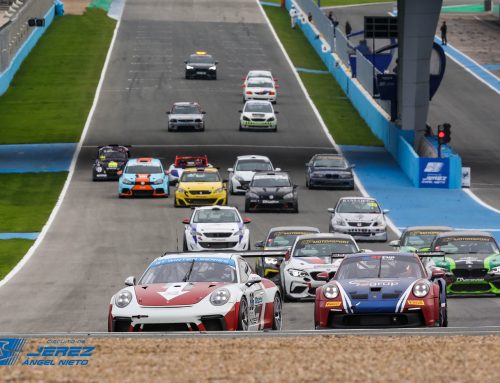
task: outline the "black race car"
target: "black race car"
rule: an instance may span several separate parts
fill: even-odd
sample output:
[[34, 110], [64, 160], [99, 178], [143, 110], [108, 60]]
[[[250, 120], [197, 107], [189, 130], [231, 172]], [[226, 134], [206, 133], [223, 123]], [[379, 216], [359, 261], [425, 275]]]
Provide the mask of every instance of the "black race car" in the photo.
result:
[[306, 186], [310, 189], [317, 187], [329, 187], [350, 189], [350, 190], [354, 189], [354, 179], [352, 171], [355, 165], [350, 165], [345, 158], [338, 154], [315, 154], [306, 165]]
[[197, 52], [189, 56], [188, 60], [184, 61], [185, 65], [185, 78], [187, 79], [199, 77], [211, 79], [217, 79], [217, 71], [216, 66], [218, 63], [213, 57], [205, 52]]
[[298, 204], [298, 199], [297, 186], [293, 184], [287, 172], [263, 172], [257, 173], [253, 176], [252, 180], [248, 186], [245, 197], [245, 212], [261, 210], [265, 210], [288, 211], [298, 213], [299, 209]]
[[97, 157], [94, 162], [92, 171], [93, 181], [108, 180], [118, 180], [122, 173], [124, 167], [130, 156], [129, 146], [125, 146], [114, 144], [103, 146], [99, 146], [97, 149]]

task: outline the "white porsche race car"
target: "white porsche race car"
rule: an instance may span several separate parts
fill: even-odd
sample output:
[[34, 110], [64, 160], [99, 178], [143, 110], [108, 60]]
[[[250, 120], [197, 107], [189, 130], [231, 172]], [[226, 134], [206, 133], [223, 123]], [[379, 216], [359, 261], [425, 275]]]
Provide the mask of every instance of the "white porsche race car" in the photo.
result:
[[282, 302], [277, 286], [272, 282], [253, 273], [247, 262], [238, 253], [205, 253], [201, 254], [182, 253], [178, 254], [167, 254], [153, 261], [137, 283], [134, 277], [126, 278], [126, 286], [111, 298], [108, 317], [108, 332], [142, 332], [153, 331], [157, 332], [178, 331], [207, 331], [262, 330], [267, 329], [280, 330], [282, 326]]
[[182, 220], [185, 225], [185, 230], [183, 244], [183, 251], [196, 251], [225, 250], [244, 251], [250, 249], [250, 231], [244, 226], [252, 221], [248, 218], [242, 218], [238, 211], [235, 207], [219, 206], [206, 206], [194, 208], [191, 218]]
[[[320, 233], [316, 234], [307, 234], [298, 236], [292, 248], [283, 261], [280, 266], [280, 281], [284, 300], [297, 300], [310, 298], [314, 298], [316, 289], [324, 284], [333, 277], [340, 264], [342, 258], [334, 258], [344, 255], [358, 253], [361, 251], [353, 238], [349, 235], [334, 233]], [[321, 277], [326, 275], [327, 273], [327, 278]]]

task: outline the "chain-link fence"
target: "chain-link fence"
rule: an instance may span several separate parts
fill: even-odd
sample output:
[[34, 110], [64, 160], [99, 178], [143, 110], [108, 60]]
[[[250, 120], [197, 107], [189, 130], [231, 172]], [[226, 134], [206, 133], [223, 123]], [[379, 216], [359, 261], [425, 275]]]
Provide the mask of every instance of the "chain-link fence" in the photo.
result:
[[[12, 59], [35, 27], [28, 27], [28, 20], [32, 18], [43, 18], [53, 4], [53, 0], [15, 0], [4, 13], [4, 18], [7, 18], [7, 22], [0, 28], [0, 73], [4, 71], [9, 65]], [[4, 3], [9, 0], [5, 0]]]

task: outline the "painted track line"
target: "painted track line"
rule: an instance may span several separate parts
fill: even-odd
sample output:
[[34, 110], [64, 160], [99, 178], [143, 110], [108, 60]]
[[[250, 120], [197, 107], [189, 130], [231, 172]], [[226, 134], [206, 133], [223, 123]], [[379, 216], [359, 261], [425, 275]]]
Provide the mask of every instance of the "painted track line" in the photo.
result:
[[112, 39], [108, 50], [94, 98], [91, 109], [90, 110], [79, 142], [77, 146], [70, 165], [69, 173], [62, 190], [54, 207], [47, 221], [41, 231], [38, 237], [33, 245], [24, 256], [16, 265], [0, 282], [0, 288], [16, 275], [29, 260], [33, 255], [40, 245], [56, 217], [63, 202], [74, 174], [78, 157], [82, 147], [82, 145], [87, 133], [96, 108], [103, 84], [105, 75], [109, 64], [111, 55], [116, 39], [118, 30], [120, 25], [120, 21], [118, 21], [114, 31]]
[[[264, 145], [258, 145], [260, 146], [252, 145], [244, 145], [222, 144], [185, 144], [147, 145], [133, 145], [132, 143], [131, 147], [136, 148], [162, 148], [197, 147], [207, 147], [212, 148], [224, 147], [247, 148], [255, 148], [278, 149], [318, 149], [331, 150], [335, 148], [330, 147], [308, 146], [296, 146]], [[95, 145], [84, 145], [83, 148], [95, 148]]]

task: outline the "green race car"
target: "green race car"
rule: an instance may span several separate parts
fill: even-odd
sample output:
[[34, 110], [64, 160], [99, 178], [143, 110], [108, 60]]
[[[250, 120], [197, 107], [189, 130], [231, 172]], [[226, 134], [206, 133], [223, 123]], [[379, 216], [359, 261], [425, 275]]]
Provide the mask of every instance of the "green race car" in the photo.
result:
[[454, 231], [450, 232], [445, 232], [437, 235], [431, 247], [431, 252], [444, 252], [444, 258], [434, 258], [432, 266], [441, 268], [447, 270], [447, 294], [493, 294], [500, 295], [500, 252], [499, 247], [494, 238], [491, 234], [485, 232], [475, 231]]
[[414, 227], [409, 227], [404, 230], [399, 240], [394, 240], [390, 242], [390, 246], [394, 247], [398, 252], [413, 253], [417, 252], [421, 253], [430, 251], [431, 244], [437, 235], [444, 232], [449, 232], [453, 230], [451, 227], [445, 226], [412, 226]]

